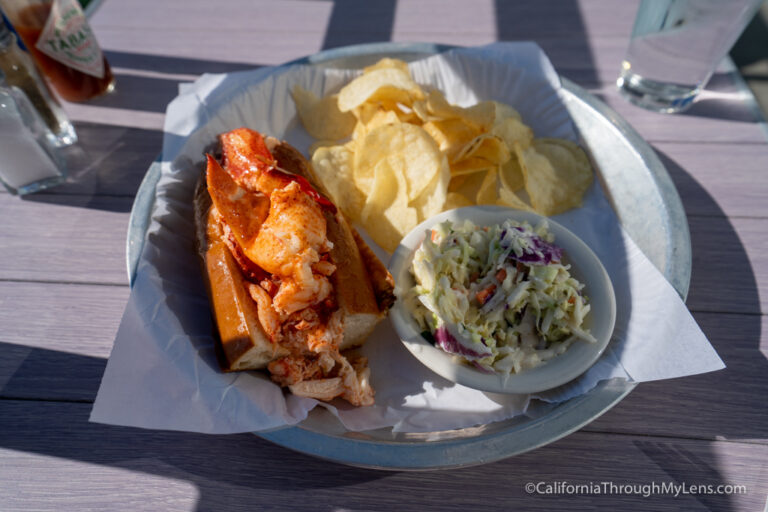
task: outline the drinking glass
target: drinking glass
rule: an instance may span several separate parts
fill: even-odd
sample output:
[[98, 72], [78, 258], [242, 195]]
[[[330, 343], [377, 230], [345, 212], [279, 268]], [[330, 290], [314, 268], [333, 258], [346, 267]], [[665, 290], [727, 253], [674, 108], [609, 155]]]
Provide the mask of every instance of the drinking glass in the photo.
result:
[[719, 63], [725, 56], [760, 6], [763, 0], [643, 0], [638, 9], [629, 45], [617, 84], [622, 95], [633, 104], [655, 111], [669, 113], [681, 111], [689, 107], [709, 80]]
[[66, 179], [65, 163], [58, 153], [59, 148], [53, 146], [47, 136], [50, 132], [44, 122], [23, 91], [15, 87], [0, 86], [0, 164], [0, 184], [4, 185], [11, 193], [20, 195], [34, 192], [60, 184]]

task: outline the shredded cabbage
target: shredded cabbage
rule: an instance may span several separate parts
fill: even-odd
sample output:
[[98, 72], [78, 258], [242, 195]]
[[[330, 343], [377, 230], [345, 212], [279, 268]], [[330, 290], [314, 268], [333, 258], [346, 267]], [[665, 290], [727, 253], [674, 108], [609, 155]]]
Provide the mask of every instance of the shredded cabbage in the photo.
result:
[[500, 225], [479, 227], [467, 220], [460, 226], [447, 221], [434, 227], [417, 250], [410, 270], [417, 282], [407, 297], [415, 318], [421, 329], [430, 333], [437, 346], [479, 369], [504, 373], [516, 373], [536, 366], [562, 353], [575, 341], [596, 342], [594, 338], [582, 324], [590, 309], [588, 298], [582, 293], [583, 285], [569, 274], [570, 265], [562, 264], [563, 250], [556, 245], [546, 223], [534, 228], [529, 224], [508, 220]]

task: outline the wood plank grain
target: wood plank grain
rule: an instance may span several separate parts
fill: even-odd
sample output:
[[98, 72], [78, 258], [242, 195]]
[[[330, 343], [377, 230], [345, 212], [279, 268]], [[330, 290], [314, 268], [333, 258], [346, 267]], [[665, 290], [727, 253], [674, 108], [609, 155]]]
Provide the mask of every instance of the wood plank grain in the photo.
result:
[[674, 115], [654, 113], [633, 105], [621, 97], [614, 82], [595, 86], [589, 83], [589, 77], [582, 71], [563, 70], [562, 74], [583, 87], [613, 109], [639, 133], [643, 139], [652, 144], [683, 142], [695, 144], [705, 140], [709, 143], [723, 143], [763, 145], [767, 141], [766, 132], [759, 124], [763, 119], [761, 113], [753, 108], [751, 102], [739, 100], [744, 96], [744, 91], [736, 86], [729, 74], [716, 77], [688, 111]]
[[[92, 17], [90, 23], [100, 39], [100, 31], [115, 27], [134, 29], [147, 28], [160, 33], [169, 27], [168, 20], [173, 20], [173, 25], [188, 29], [188, 35], [206, 33], [212, 37], [224, 33], [232, 34], [236, 30], [251, 30], [255, 33], [270, 32], [285, 35], [284, 29], [290, 26], [291, 33], [298, 35], [311, 30], [317, 30], [325, 26], [333, 8], [333, 2], [304, 0], [284, 0], [280, 2], [274, 2], [267, 0], [231, 0], [219, 5], [202, 2], [189, 2], [182, 0], [169, 0], [158, 4], [149, 0], [135, 0], [132, 8], [121, 2], [105, 2]], [[382, 12], [371, 9], [365, 15], [372, 19]], [[141, 12], [151, 12], [153, 16], [136, 16], [137, 9]], [[388, 8], [391, 3], [378, 1], [379, 8]], [[365, 10], [359, 9], [358, 15]]]
[[[494, 2], [486, 1], [470, 4], [456, 2], [449, 7], [433, 2], [367, 2], [363, 9], [354, 2], [319, 2], [293, 1], [276, 4], [229, 2], [221, 6], [174, 2], [146, 5], [144, 9], [156, 13], [153, 19], [141, 20], [125, 12], [126, 8], [116, 2], [106, 3], [91, 20], [104, 49], [209, 60], [260, 64], [277, 64], [330, 47], [386, 40], [401, 41], [426, 41], [462, 45], [475, 45], [500, 40], [538, 40], [557, 47], [568, 56], [561, 61], [572, 67], [610, 69], [611, 79], [615, 77], [624, 52], [634, 14], [634, 7], [601, 2], [585, 7], [574, 3], [550, 2], [522, 3]], [[189, 33], [212, 31], [210, 19], [217, 19], [216, 30], [228, 32], [229, 38], [190, 38]], [[609, 60], [596, 62], [588, 39], [600, 40], [600, 54]], [[280, 37], [285, 26], [294, 27], [290, 38]], [[177, 22], [172, 27], [163, 21], [171, 15]], [[428, 14], [430, 23], [421, 22]], [[231, 44], [236, 40], [248, 44]]]
[[690, 216], [724, 217], [768, 217], [768, 204], [765, 200], [768, 195], [768, 175], [765, 171], [768, 160], [768, 144], [679, 144], [664, 142], [653, 143], [654, 149], [669, 173], [683, 202], [686, 213]]
[[[137, 505], [139, 510], [317, 510], [319, 504], [332, 510], [487, 510], [514, 509], [537, 510], [651, 509], [661, 511], [756, 510], [763, 505], [768, 487], [768, 447], [728, 442], [715, 442], [579, 432], [536, 451], [483, 466], [424, 473], [383, 472], [342, 466], [294, 453], [250, 435], [216, 436], [123, 428], [87, 423], [89, 405], [0, 400], [0, 453], [5, 464], [0, 465], [0, 480], [10, 485], [0, 486], [0, 503], [4, 511], [75, 508], [110, 509], [118, 499]], [[662, 482], [713, 485], [728, 483], [746, 486], [746, 493], [727, 496], [702, 495], [650, 496], [604, 493], [600, 495], [527, 494], [524, 487], [527, 482], [539, 483], [542, 491], [558, 482], [585, 485], [649, 485]]]
[[[0, 215], [17, 221], [0, 225], [0, 237], [4, 242], [0, 248], [0, 279], [90, 283], [126, 284], [124, 265], [124, 241], [131, 198], [96, 196], [39, 195], [26, 200], [0, 193]], [[708, 217], [692, 216], [689, 221], [694, 248], [694, 282], [701, 290], [692, 290], [689, 304], [694, 308], [711, 311], [760, 312], [756, 291], [765, 299], [768, 278], [765, 274], [766, 243], [764, 219]], [[684, 205], [690, 196], [698, 212], [716, 212], [720, 193], [726, 194], [722, 199], [731, 209], [739, 206], [737, 191], [715, 185], [728, 178], [713, 172], [707, 175], [709, 181], [703, 190], [681, 170], [675, 174], [679, 184], [685, 185]], [[752, 196], [752, 214], [765, 215], [765, 207], [759, 204], [759, 187], [765, 187], [765, 179], [761, 173], [755, 173], [754, 185], [749, 193], [745, 192], [742, 203], [747, 204]], [[703, 144], [700, 148], [701, 158], [716, 158], [719, 152]], [[733, 298], [726, 304], [722, 301], [723, 292]], [[746, 184], [748, 168], [740, 174]], [[723, 281], [723, 275], [731, 277]]]
[[[0, 397], [92, 401], [95, 397], [127, 296], [127, 287], [114, 287], [36, 283], [0, 283], [0, 295], [13, 301], [14, 308], [0, 307], [0, 323], [5, 327], [0, 339], [0, 350], [5, 355], [0, 361]], [[594, 430], [716, 439], [748, 440], [768, 444], [768, 409], [755, 405], [755, 397], [768, 387], [768, 325], [760, 315], [700, 313], [695, 313], [695, 318], [728, 367], [723, 371], [695, 377], [643, 384], [623, 402], [587, 428]]]
[[105, 283], [123, 285], [127, 283], [125, 265], [125, 239], [129, 213], [133, 200], [129, 197], [62, 195], [34, 195], [23, 199], [7, 194], [0, 194], [0, 216], [7, 221], [0, 224], [0, 279], [65, 282]]
[[[156, 129], [145, 129], [128, 126], [118, 126], [96, 122], [83, 122], [80, 116], [73, 118], [80, 143], [66, 150], [65, 155], [70, 167], [70, 177], [67, 183], [45, 192], [45, 194], [58, 194], [91, 196], [100, 195], [134, 197], [143, 178], [150, 165], [161, 153], [162, 145], [162, 125]], [[99, 119], [105, 119], [103, 109], [99, 108]]]
[[[0, 193], [0, 230], [0, 456], [0, 510], [114, 510], [116, 503], [129, 510], [383, 510], [501, 510], [762, 510], [768, 490], [768, 411], [760, 402], [768, 383], [768, 330], [763, 304], [768, 298], [768, 246], [764, 163], [768, 146], [756, 119], [725, 76], [711, 85], [722, 99], [702, 101], [684, 116], [660, 116], [627, 105], [612, 86], [624, 54], [636, 2], [510, 2], [484, 0], [474, 3], [403, 0], [365, 2], [234, 0], [225, 3], [137, 0], [133, 2], [106, 2], [93, 18], [93, 28], [118, 73], [117, 93], [84, 105], [67, 105], [87, 150], [84, 176], [73, 184], [24, 200]], [[250, 435], [214, 436], [113, 427], [88, 423], [89, 403], [94, 397], [129, 290], [125, 285], [124, 240], [131, 200], [147, 167], [159, 151], [163, 110], [180, 82], [205, 72], [226, 72], [280, 63], [338, 45], [387, 40], [476, 45], [498, 40], [537, 40], [561, 73], [599, 95], [651, 141], [671, 173], [689, 216], [694, 256], [689, 308], [729, 368], [706, 375], [640, 385], [628, 398], [585, 429], [535, 452], [484, 466], [415, 475], [348, 468], [288, 451]], [[652, 482], [731, 483], [747, 485], [746, 495], [722, 496], [528, 495], [524, 482], [602, 482], [648, 484]]]
[[[320, 25], [316, 31], [299, 33], [289, 41], [280, 40], [271, 33], [254, 31], [247, 29], [230, 31], [231, 39], [249, 41], [246, 45], [233, 45], [230, 39], [190, 40], [186, 37], [187, 29], [166, 28], [161, 35], [154, 30], [145, 28], [105, 27], [98, 34], [100, 42], [106, 51], [122, 52], [143, 55], [196, 60], [208, 62], [221, 72], [221, 63], [232, 63], [237, 68], [245, 64], [256, 66], [281, 64], [326, 49], [356, 44], [379, 42], [382, 38], [372, 40], [368, 32], [347, 32], [336, 35], [330, 44], [326, 45], [325, 25]], [[627, 38], [607, 38], [597, 55], [587, 39], [576, 40], [566, 37], [549, 36], [534, 39], [548, 55], [556, 68], [564, 72], [570, 70], [588, 73], [589, 85], [611, 83], [615, 81], [626, 47]], [[428, 42], [461, 46], [476, 46], [490, 43], [500, 40], [496, 35], [485, 32], [454, 32], [446, 30], [430, 34]], [[425, 42], [424, 32], [396, 32], [388, 39], [397, 42]], [[255, 52], [250, 49], [256, 45], [261, 51]], [[502, 40], [525, 40], [529, 39], [511, 38]]]
[[[86, 103], [78, 104], [68, 104], [71, 117], [78, 119], [75, 109], [92, 109], [96, 107], [104, 107], [112, 109], [115, 115], [110, 117], [117, 118], [113, 122], [124, 118], [129, 119], [134, 112], [153, 112], [164, 114], [168, 103], [178, 94], [179, 83], [188, 81], [185, 77], [169, 76], [134, 73], [130, 70], [124, 71], [115, 71], [115, 88], [112, 93], [95, 98]], [[101, 121], [108, 124], [110, 119], [106, 117]], [[164, 116], [157, 116], [162, 122]]]
[[0, 396], [15, 398], [94, 401], [129, 292], [128, 286], [100, 286], [0, 281], [0, 325], [4, 326], [0, 339]]
[[705, 311], [744, 314], [755, 314], [766, 313], [768, 292], [768, 218], [745, 218], [689, 217], [693, 260], [691, 283], [687, 303], [689, 309], [699, 312]]
[[109, 356], [113, 340], [129, 295], [129, 286], [102, 286], [53, 283], [0, 281], [0, 323], [3, 327], [0, 333], [0, 343], [22, 345], [27, 347], [61, 351], [90, 357], [105, 358]]
[[[479, 31], [492, 34], [495, 27], [497, 37], [502, 40], [519, 40], [566, 36], [574, 40], [590, 37], [604, 37], [611, 36], [628, 38], [633, 24], [635, 8], [630, 3], [618, 4], [611, 2], [561, 2], [554, 0], [535, 2], [507, 2], [502, 0], [479, 2], [468, 4], [458, 3], [450, 8], [451, 13], [440, 0], [399, 0], [397, 6], [394, 35], [420, 32], [426, 35], [450, 31], [462, 33]], [[422, 22], [428, 18], [430, 23]]]
[[0, 396], [20, 398], [89, 401], [94, 401], [129, 292], [127, 286], [100, 286], [0, 281], [0, 325], [4, 326], [0, 338]]
[[[673, 116], [651, 113], [630, 105], [618, 95], [614, 84], [622, 57], [617, 42], [612, 40], [612, 57], [603, 64], [605, 49], [601, 46], [598, 61], [589, 45], [561, 37], [538, 40], [560, 73], [598, 96], [621, 114], [649, 141], [710, 141], [763, 143], [766, 139], [765, 132], [756, 125], [759, 119], [749, 105], [738, 100], [743, 93], [727, 75], [716, 75], [699, 101], [686, 113]], [[167, 54], [158, 56], [153, 48], [168, 45], [150, 43], [156, 35], [148, 34], [140, 39], [147, 42], [146, 49], [135, 43], [136, 33], [124, 32], [109, 49], [108, 54], [113, 55], [119, 64], [147, 68], [156, 73], [174, 73], [182, 71], [198, 74], [205, 72], [229, 72], [266, 65], [276, 65], [321, 50], [322, 43], [311, 43], [304, 46], [272, 48], [272, 40], [257, 41], [266, 53], [242, 52], [225, 48], [169, 49]], [[160, 130], [162, 118], [146, 118], [152, 112], [161, 113], [176, 94], [179, 79], [174, 76], [164, 79], [159, 76], [136, 76], [126, 73], [117, 73], [118, 87], [116, 93], [84, 105], [67, 105], [73, 119], [94, 123], [100, 119], [120, 119], [120, 123], [137, 128]], [[485, 35], [463, 34], [460, 41], [452, 31], [431, 39], [439, 43], [469, 45], [482, 45], [496, 40]], [[422, 34], [402, 35], [395, 34], [394, 41], [424, 41]], [[338, 44], [365, 42], [346, 38]], [[268, 59], [255, 60], [254, 55], [269, 55]], [[116, 115], [116, 108], [125, 110]]]
[[279, 33], [282, 27], [289, 26], [297, 38], [303, 33], [324, 28], [338, 8], [346, 18], [348, 23], [336, 29], [351, 32], [362, 32], [376, 22], [394, 15], [394, 30], [405, 32], [420, 32], [426, 35], [436, 32], [472, 33], [492, 33], [496, 30], [523, 38], [552, 35], [584, 36], [629, 36], [633, 22], [636, 2], [617, 3], [604, 1], [579, 3], [573, 2], [565, 3], [554, 0], [515, 3], [490, 0], [481, 0], [472, 3], [454, 2], [449, 5], [439, 0], [382, 0], [367, 2], [364, 9], [352, 1], [325, 2], [293, 0], [276, 3], [263, 0], [250, 2], [240, 0], [214, 6], [202, 3], [167, 1], [160, 6], [145, 0], [132, 3], [136, 9], [150, 9], [157, 15], [151, 19], [143, 20], [134, 16], [135, 11], [118, 2], [106, 2], [92, 18], [92, 24], [97, 32], [117, 26], [139, 29], [148, 27], [160, 32], [168, 27], [162, 21], [171, 16], [182, 26], [201, 31], [214, 30], [209, 20], [216, 19], [215, 30], [224, 31], [249, 30], [265, 33]]
[[[741, 101], [746, 92], [727, 74], [717, 75], [690, 110], [676, 115], [652, 113], [630, 104], [620, 96], [615, 85], [615, 76], [611, 75], [608, 82], [595, 85], [594, 70], [586, 69], [569, 69], [561, 65], [572, 60], [571, 52], [567, 51], [556, 64], [561, 75], [573, 81], [614, 109], [649, 142], [695, 142], [706, 140], [710, 142], [762, 144], [768, 140], [765, 129], [757, 123], [766, 121], [753, 101]], [[121, 74], [119, 78], [121, 85], [120, 93], [125, 92], [118, 105], [143, 104], [156, 111], [163, 111], [175, 94], [175, 87], [181, 80], [173, 76], [165, 81], [158, 78], [134, 77], [126, 75], [124, 81]], [[258, 67], [254, 65], [165, 57], [160, 58], [153, 69], [160, 75], [178, 67], [191, 67], [202, 72], [231, 72]], [[162, 120], [149, 120], [147, 111], [139, 114], [128, 112], [119, 117], [121, 123], [138, 128], [162, 129]], [[106, 117], [99, 115], [100, 110], [91, 105], [71, 105], [69, 109], [74, 119], [95, 122]], [[128, 61], [145, 60], [152, 56], [123, 52], [110, 52]], [[468, 46], [485, 44], [493, 41], [487, 40], [465, 41]], [[155, 91], [151, 85], [155, 83], [162, 85]], [[146, 88], [142, 82], [151, 82]], [[111, 96], [101, 101], [111, 100]]]
[[588, 430], [710, 439], [747, 441], [768, 445], [768, 409], [762, 399], [768, 386], [768, 323], [765, 316], [757, 315], [696, 313], [694, 317], [726, 365], [726, 369], [702, 375], [642, 384], [612, 410], [589, 425]]
[[[755, 115], [736, 100], [723, 100], [734, 89], [726, 75], [716, 75], [709, 85], [719, 96], [701, 101], [685, 115], [671, 116], [651, 114], [626, 104], [617, 94], [614, 85], [626, 47], [635, 9], [623, 3], [616, 5], [609, 2], [565, 3], [525, 3], [485, 2], [455, 5], [449, 10], [430, 2], [367, 3], [366, 9], [356, 8], [354, 2], [338, 2], [335, 9], [322, 2], [283, 2], [269, 8], [269, 20], [259, 14], [268, 7], [260, 3], [229, 2], [215, 13], [232, 37], [225, 40], [203, 38], [191, 40], [182, 33], [170, 37], [171, 29], [136, 22], [124, 22], [125, 8], [113, 3], [100, 10], [94, 18], [94, 25], [100, 28], [100, 39], [107, 50], [124, 55], [155, 57], [163, 55], [166, 69], [184, 69], [173, 58], [189, 62], [194, 73], [232, 71], [250, 66], [279, 64], [326, 48], [384, 40], [403, 42], [431, 41], [445, 44], [480, 45], [499, 40], [534, 40], [540, 44], [560, 73], [595, 92], [629, 119], [648, 140], [663, 140], [666, 134], [674, 140], [694, 140], [698, 136], [711, 140], [738, 141], [765, 141], [765, 134], [752, 126]], [[180, 6], [170, 2], [162, 7], [151, 7], [160, 11], [159, 19], [170, 12], [184, 20], [184, 31], [205, 24], [215, 9], [209, 6]], [[276, 45], [275, 29], [284, 19], [297, 26], [295, 37]], [[156, 109], [158, 101], [130, 90], [135, 77], [119, 76], [120, 88], [128, 87], [128, 96], [139, 96], [138, 104], [149, 104]], [[340, 22], [334, 21], [345, 8], [350, 12]], [[251, 41], [245, 45], [231, 45], [232, 39]], [[431, 21], [426, 25], [421, 22], [427, 12]], [[294, 8], [307, 14], [296, 18]], [[159, 81], [160, 91], [166, 85]], [[394, 8], [394, 23], [390, 18]]]
[[[25, 282], [0, 282], [0, 322], [4, 327], [0, 340], [19, 353], [25, 346], [43, 349], [14, 364], [8, 363], [2, 373], [15, 375], [5, 389], [6, 396], [54, 398], [92, 399], [97, 388], [104, 357], [108, 355], [128, 293], [126, 286], [96, 286]], [[694, 259], [688, 306], [706, 320], [706, 311], [738, 314], [723, 316], [727, 332], [747, 340], [762, 339], [752, 326], [760, 321], [761, 306], [765, 301], [768, 280], [766, 258], [765, 219], [735, 219], [692, 217], [690, 221]], [[82, 261], [92, 261], [89, 254], [70, 260], [53, 257], [68, 245], [61, 241], [43, 244], [49, 252], [32, 257], [21, 256], [42, 250], [32, 239], [25, 238], [26, 249], [16, 248], [18, 256], [2, 258], [6, 262], [16, 260], [17, 266], [13, 275], [26, 275], [28, 279], [66, 275], [68, 281], [83, 277], [87, 270], [89, 279], [98, 267], [92, 263], [83, 268]], [[113, 256], [115, 279], [123, 279], [122, 250]], [[109, 238], [91, 247], [91, 254], [104, 254], [110, 251]], [[89, 381], [68, 370], [79, 367], [90, 368], [86, 373], [94, 378]], [[753, 375], [744, 381], [748, 387], [759, 388], [762, 382]], [[715, 347], [726, 356], [733, 345], [729, 342]], [[36, 368], [41, 365], [51, 369], [41, 381]], [[8, 251], [14, 244], [4, 244], [2, 250]], [[18, 201], [9, 196], [0, 200]], [[715, 343], [721, 334], [711, 338]], [[51, 216], [60, 220], [61, 214]], [[78, 363], [77, 355], [84, 356]], [[75, 385], [69, 379], [79, 380]]]
[[[35, 348], [25, 345], [0, 342], [0, 347], [3, 351], [3, 357], [0, 361], [0, 399], [51, 400], [56, 401], [91, 402], [95, 399], [107, 361], [106, 357], [98, 357], [63, 351]], [[68, 350], [84, 350], [72, 345], [67, 345]], [[111, 347], [111, 343], [105, 341], [102, 346]]]

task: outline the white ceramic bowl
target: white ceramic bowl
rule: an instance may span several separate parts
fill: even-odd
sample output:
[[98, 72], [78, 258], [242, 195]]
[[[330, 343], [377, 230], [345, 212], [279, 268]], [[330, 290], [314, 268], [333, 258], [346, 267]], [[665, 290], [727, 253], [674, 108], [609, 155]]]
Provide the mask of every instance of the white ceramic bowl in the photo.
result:
[[555, 239], [554, 243], [564, 250], [563, 262], [571, 264], [571, 274], [585, 285], [584, 292], [590, 299], [591, 310], [585, 319], [585, 325], [596, 339], [597, 343], [575, 342], [562, 354], [536, 367], [517, 374], [505, 375], [487, 373], [456, 361], [453, 356], [432, 345], [421, 336], [420, 329], [403, 300], [397, 300], [390, 313], [390, 317], [399, 336], [410, 352], [424, 364], [440, 376], [457, 383], [484, 391], [502, 393], [533, 393], [557, 387], [574, 379], [591, 367], [606, 348], [614, 328], [616, 312], [615, 296], [610, 279], [599, 259], [585, 243], [570, 231], [553, 221], [533, 213], [493, 206], [474, 206], [444, 212], [423, 222], [405, 237], [392, 256], [389, 267], [396, 284], [395, 294], [402, 298], [415, 283], [409, 269], [415, 252], [432, 226], [445, 221], [462, 222], [467, 219], [480, 226], [499, 224], [509, 219], [528, 223], [535, 227], [545, 220]]

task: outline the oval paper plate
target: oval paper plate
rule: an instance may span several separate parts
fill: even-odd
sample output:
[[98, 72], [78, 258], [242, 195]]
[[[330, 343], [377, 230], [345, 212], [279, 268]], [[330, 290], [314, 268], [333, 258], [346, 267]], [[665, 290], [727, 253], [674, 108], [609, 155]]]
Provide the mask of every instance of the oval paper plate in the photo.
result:
[[545, 221], [555, 238], [555, 244], [564, 250], [564, 262], [571, 265], [570, 273], [584, 285], [584, 293], [589, 297], [591, 309], [585, 319], [585, 325], [596, 339], [597, 343], [575, 342], [565, 352], [534, 368], [515, 374], [487, 373], [457, 361], [455, 357], [430, 343], [421, 336], [420, 329], [403, 300], [398, 300], [391, 310], [391, 318], [398, 335], [411, 353], [424, 364], [440, 376], [457, 383], [484, 391], [500, 393], [533, 393], [553, 388], [569, 382], [583, 373], [593, 365], [608, 345], [615, 324], [616, 310], [614, 291], [609, 277], [599, 259], [581, 239], [559, 224], [538, 214], [494, 206], [474, 206], [444, 212], [429, 219], [418, 226], [405, 237], [393, 255], [389, 267], [396, 284], [395, 294], [401, 299], [415, 284], [410, 268], [414, 253], [425, 238], [425, 233], [435, 225], [448, 220], [455, 222], [471, 221], [479, 226], [500, 224], [508, 219], [528, 223], [535, 227]]

